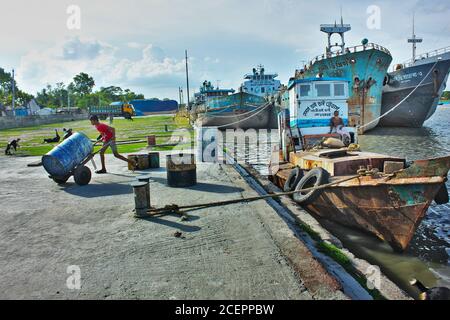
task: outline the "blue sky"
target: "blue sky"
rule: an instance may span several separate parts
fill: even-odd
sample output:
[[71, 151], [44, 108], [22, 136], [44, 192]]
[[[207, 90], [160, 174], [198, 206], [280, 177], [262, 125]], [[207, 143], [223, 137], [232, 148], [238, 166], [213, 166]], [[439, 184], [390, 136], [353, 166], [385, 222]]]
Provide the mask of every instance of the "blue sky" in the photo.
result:
[[[147, 96], [177, 98], [179, 85], [185, 87], [184, 62], [184, 50], [188, 48], [191, 58], [191, 96], [205, 78], [224, 87], [237, 88], [242, 81], [242, 76], [258, 64], [263, 64], [268, 71], [278, 72], [280, 81], [285, 82], [304, 61], [324, 52], [327, 37], [318, 30], [321, 23], [332, 23], [340, 18], [340, 5], [343, 12], [344, 22], [352, 24], [352, 30], [346, 36], [347, 46], [358, 45], [363, 37], [388, 48], [394, 57], [394, 63], [405, 61], [411, 57], [411, 49], [405, 39], [411, 35], [411, 23], [413, 11], [416, 16], [416, 33], [425, 40], [418, 48], [419, 53], [450, 46], [450, 4], [449, 0], [368, 1], [238, 0], [160, 0], [96, 1], [74, 0], [69, 1], [45, 0], [40, 1], [0, 0], [2, 15], [0, 66], [8, 70], [16, 69], [18, 85], [33, 94], [48, 83], [64, 82], [68, 83], [74, 75], [82, 71], [91, 74], [96, 79], [97, 87], [111, 85], [130, 88]], [[81, 11], [80, 29], [73, 30], [66, 28], [69, 15], [66, 11], [70, 5], [77, 5]], [[380, 28], [369, 28], [367, 22], [371, 15], [367, 10], [374, 5], [380, 9]]]

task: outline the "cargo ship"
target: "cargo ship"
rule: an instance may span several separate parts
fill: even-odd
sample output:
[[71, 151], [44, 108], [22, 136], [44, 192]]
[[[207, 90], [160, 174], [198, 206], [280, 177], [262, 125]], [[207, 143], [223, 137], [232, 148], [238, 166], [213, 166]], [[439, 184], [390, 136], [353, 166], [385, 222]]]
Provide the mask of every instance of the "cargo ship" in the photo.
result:
[[395, 71], [388, 73], [384, 81], [381, 112], [384, 115], [379, 124], [380, 127], [422, 127], [425, 121], [431, 117], [435, 112], [446, 86], [450, 70], [450, 47], [440, 49], [416, 56], [416, 44], [422, 42], [422, 38], [416, 38], [413, 21], [413, 30], [412, 37], [408, 39], [408, 43], [412, 43], [412, 59], [402, 64], [395, 65]]
[[[358, 127], [361, 134], [374, 128], [378, 124], [381, 113], [381, 104], [383, 81], [386, 75], [389, 66], [392, 61], [392, 57], [389, 50], [377, 44], [369, 43], [367, 39], [363, 40], [361, 45], [352, 47], [345, 47], [344, 34], [351, 30], [351, 26], [344, 23], [341, 16], [341, 24], [327, 24], [321, 25], [321, 31], [327, 34], [328, 38], [328, 45], [325, 53], [315, 58], [301, 70], [297, 70], [295, 74], [295, 79], [305, 79], [314, 77], [319, 78], [346, 78], [349, 82], [349, 126], [354, 127]], [[323, 97], [332, 96], [332, 86], [324, 88], [318, 93], [318, 97]], [[331, 45], [331, 38], [334, 34], [338, 34], [341, 38], [341, 44]]]
[[[278, 92], [281, 86], [281, 82], [275, 79], [278, 75], [275, 73], [265, 73], [264, 66], [260, 65], [253, 69], [253, 73], [244, 75], [245, 82], [241, 85], [238, 93], [234, 93], [229, 89], [225, 89], [226, 92], [221, 93], [224, 89], [214, 88], [210, 87], [206, 81], [200, 89], [200, 92], [196, 94], [196, 102], [195, 112], [196, 122], [198, 126], [217, 127], [222, 130], [227, 129], [273, 129], [277, 128], [277, 108], [271, 98]], [[205, 94], [207, 92], [211, 93], [209, 95]]]

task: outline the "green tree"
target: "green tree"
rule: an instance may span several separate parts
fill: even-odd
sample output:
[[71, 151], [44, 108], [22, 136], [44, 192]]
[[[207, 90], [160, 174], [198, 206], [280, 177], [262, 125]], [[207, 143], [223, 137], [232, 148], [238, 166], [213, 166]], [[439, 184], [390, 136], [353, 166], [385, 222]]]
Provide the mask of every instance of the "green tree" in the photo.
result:
[[73, 89], [76, 94], [82, 95], [86, 95], [92, 93], [93, 87], [95, 86], [95, 82], [93, 78], [86, 73], [81, 72], [80, 74], [76, 75], [73, 79]]

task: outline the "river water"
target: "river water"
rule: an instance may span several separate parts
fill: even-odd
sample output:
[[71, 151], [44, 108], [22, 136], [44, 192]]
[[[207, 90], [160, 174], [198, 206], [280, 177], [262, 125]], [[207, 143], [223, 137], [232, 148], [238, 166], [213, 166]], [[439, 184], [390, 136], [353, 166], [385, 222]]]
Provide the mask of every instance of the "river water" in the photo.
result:
[[[394, 253], [390, 246], [367, 234], [324, 220], [320, 221], [322, 225], [338, 237], [348, 249], [358, 256], [381, 268], [386, 275], [412, 296], [417, 297], [417, 291], [409, 286], [410, 278], [417, 278], [428, 286], [445, 286], [450, 287], [450, 204], [440, 205], [433, 204], [424, 220], [418, 229], [407, 251], [402, 254]], [[408, 160], [426, 159], [450, 154], [450, 105], [448, 106], [440, 106], [434, 116], [426, 122], [423, 128], [378, 128], [360, 137], [359, 140], [362, 150], [404, 157]], [[273, 145], [269, 143], [259, 143], [258, 148], [247, 146], [244, 150], [246, 162], [251, 164], [263, 174], [267, 174], [267, 166]], [[277, 132], [272, 132], [272, 142], [277, 139]], [[235, 149], [242, 149], [244, 146], [238, 145]]]

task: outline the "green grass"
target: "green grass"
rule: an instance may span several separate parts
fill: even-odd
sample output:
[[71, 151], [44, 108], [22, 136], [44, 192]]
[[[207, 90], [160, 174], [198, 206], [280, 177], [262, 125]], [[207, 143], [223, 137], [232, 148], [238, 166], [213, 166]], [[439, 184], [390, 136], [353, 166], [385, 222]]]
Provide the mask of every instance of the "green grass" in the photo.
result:
[[305, 224], [298, 223], [299, 227], [311, 237], [315, 242], [316, 248], [322, 253], [328, 256], [338, 263], [376, 300], [387, 300], [377, 289], [369, 289], [367, 285], [367, 278], [358, 271], [353, 265], [351, 261], [340, 249], [333, 245], [322, 240], [319, 234], [316, 232], [309, 226]]
[[[20, 143], [21, 148], [18, 149], [17, 156], [40, 156], [45, 154], [58, 144], [46, 144], [42, 142], [46, 138], [51, 138], [55, 135], [54, 130], [57, 128], [61, 137], [63, 135], [62, 128], [72, 128], [74, 132], [82, 132], [92, 139], [96, 139], [99, 135], [95, 128], [91, 125], [89, 120], [82, 120], [51, 124], [29, 127], [0, 130], [0, 146], [5, 148], [8, 141], [17, 138], [21, 139]], [[148, 135], [156, 135], [156, 144], [168, 144], [173, 131], [180, 129], [188, 129], [192, 136], [192, 129], [187, 118], [175, 118], [172, 116], [155, 116], [153, 117], [138, 117], [131, 121], [123, 119], [115, 119], [112, 126], [116, 129], [117, 141], [146, 140]], [[121, 153], [133, 153], [145, 148], [147, 145], [146, 141], [132, 144], [118, 145], [118, 151]], [[155, 147], [151, 150], [158, 151], [162, 151], [175, 149], [186, 148], [186, 144], [174, 147], [168, 146]], [[165, 132], [165, 125], [167, 125], [169, 132]], [[105, 123], [109, 125], [109, 121], [106, 119]], [[112, 152], [109, 148], [107, 153]]]
[[340, 249], [333, 245], [322, 241], [317, 244], [318, 249], [323, 253], [329, 256], [343, 267], [348, 273], [352, 275], [355, 280], [376, 300], [387, 300], [377, 289], [369, 289], [367, 285], [367, 278], [363, 275], [354, 267], [352, 263], [344, 253]]

